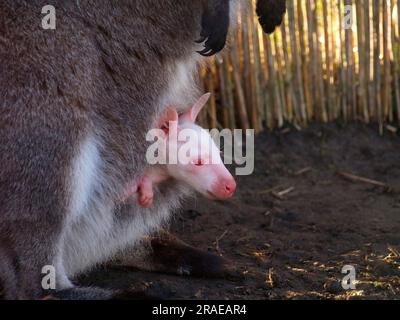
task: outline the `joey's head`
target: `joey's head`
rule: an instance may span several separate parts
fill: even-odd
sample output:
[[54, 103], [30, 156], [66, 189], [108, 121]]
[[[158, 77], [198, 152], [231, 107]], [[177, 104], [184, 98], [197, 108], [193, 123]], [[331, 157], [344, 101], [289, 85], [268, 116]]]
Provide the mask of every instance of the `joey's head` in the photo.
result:
[[[198, 102], [185, 113], [179, 116], [176, 112], [170, 109], [167, 112], [167, 117], [163, 120], [169, 122], [169, 126], [162, 126], [163, 130], [166, 134], [166, 139], [168, 154], [168, 160], [167, 168], [169, 175], [178, 180], [184, 182], [195, 190], [208, 198], [224, 200], [230, 198], [234, 193], [236, 189], [236, 183], [233, 177], [227, 169], [222, 161], [220, 151], [208, 131], [195, 124], [196, 119], [199, 113], [209, 99], [210, 94], [206, 94], [200, 98]], [[176, 128], [172, 128], [170, 120], [177, 122]]]

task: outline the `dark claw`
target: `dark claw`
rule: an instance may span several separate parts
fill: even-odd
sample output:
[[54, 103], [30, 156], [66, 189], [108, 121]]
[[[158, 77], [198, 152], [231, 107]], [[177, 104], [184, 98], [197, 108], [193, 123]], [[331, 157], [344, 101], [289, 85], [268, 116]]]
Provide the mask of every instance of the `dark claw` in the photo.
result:
[[211, 56], [221, 51], [225, 47], [230, 21], [230, 7], [229, 0], [207, 0], [207, 7], [202, 17], [202, 29], [199, 41], [195, 41], [198, 43], [201, 43], [205, 41], [204, 45], [204, 49], [197, 52], [204, 56]]
[[200, 44], [201, 43], [202, 43], [208, 39], [205, 37], [201, 37], [201, 38], [195, 41], [195, 42]]
[[[200, 36], [196, 43], [204, 43], [204, 49], [197, 52], [200, 54], [207, 57], [215, 54], [221, 51], [225, 47], [230, 21], [230, 0], [207, 0], [207, 7], [202, 17], [202, 30]], [[261, 26], [266, 33], [271, 33], [282, 23], [284, 15], [286, 11], [286, 4], [285, 0], [257, 0], [257, 5], [256, 10]]]
[[214, 54], [212, 50], [208, 48], [203, 49], [202, 51], [198, 51], [196, 52], [203, 56], [208, 57], [213, 55]]
[[259, 18], [259, 21], [264, 31], [269, 34], [273, 32], [277, 26], [278, 26], [282, 23], [284, 15], [286, 11], [286, 0], [257, 0], [256, 12]]
[[216, 53], [213, 51], [208, 51], [211, 49], [205, 49], [201, 51], [197, 51], [198, 54], [200, 54], [204, 57], [210, 57], [214, 55]]

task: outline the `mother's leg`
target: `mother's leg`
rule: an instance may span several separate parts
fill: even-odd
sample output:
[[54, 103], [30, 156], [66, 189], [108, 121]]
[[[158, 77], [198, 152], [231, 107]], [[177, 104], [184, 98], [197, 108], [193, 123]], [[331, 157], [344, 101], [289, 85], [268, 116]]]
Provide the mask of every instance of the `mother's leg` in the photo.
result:
[[21, 146], [16, 150], [17, 146], [8, 144], [9, 149], [15, 148], [0, 158], [2, 165], [0, 172], [0, 224], [2, 264], [0, 278], [7, 278], [5, 286], [5, 297], [12, 299], [35, 299], [40, 298], [43, 292], [42, 283], [42, 268], [48, 265], [52, 265], [58, 249], [66, 210], [66, 196], [61, 185], [61, 166], [52, 165], [45, 160], [49, 158], [47, 150], [43, 150], [43, 146], [38, 146], [39, 138]]
[[117, 266], [135, 267], [142, 270], [187, 276], [221, 278], [228, 277], [236, 275], [236, 269], [229, 261], [212, 253], [200, 250], [187, 244], [171, 234], [165, 231], [160, 231], [156, 235], [145, 237], [142, 241], [135, 245], [129, 246], [124, 250], [118, 253], [114, 260], [109, 264]]

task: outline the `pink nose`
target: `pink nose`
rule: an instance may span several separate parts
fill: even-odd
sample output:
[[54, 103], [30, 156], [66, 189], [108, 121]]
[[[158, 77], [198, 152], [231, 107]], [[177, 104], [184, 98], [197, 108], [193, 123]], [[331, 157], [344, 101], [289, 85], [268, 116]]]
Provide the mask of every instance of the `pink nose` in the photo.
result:
[[235, 180], [232, 179], [232, 180], [226, 182], [225, 189], [226, 193], [232, 195], [236, 190], [236, 184]]
[[215, 196], [216, 196], [220, 199], [227, 199], [229, 198], [235, 193], [236, 189], [236, 184], [235, 179], [231, 178], [229, 179], [224, 179], [218, 182], [213, 189]]

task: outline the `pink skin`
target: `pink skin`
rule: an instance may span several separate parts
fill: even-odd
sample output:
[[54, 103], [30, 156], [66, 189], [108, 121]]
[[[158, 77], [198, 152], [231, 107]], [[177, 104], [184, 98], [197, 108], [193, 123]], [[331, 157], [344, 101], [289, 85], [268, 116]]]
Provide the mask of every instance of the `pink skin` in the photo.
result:
[[137, 194], [138, 198], [137, 200], [140, 206], [146, 208], [150, 208], [153, 202], [154, 195], [153, 190], [153, 186], [158, 184], [170, 178], [165, 171], [160, 168], [153, 167], [147, 170], [147, 171], [138, 182], [135, 182], [128, 186], [124, 192], [121, 198], [121, 202], [126, 202], [132, 195]]
[[[191, 156], [188, 163], [169, 164], [152, 166], [143, 176], [138, 183], [135, 183], [126, 189], [122, 200], [128, 199], [132, 195], [138, 193], [138, 204], [145, 208], [151, 207], [154, 195], [153, 191], [153, 187], [158, 184], [171, 178], [184, 182], [197, 191], [208, 198], [213, 199], [225, 200], [233, 196], [236, 189], [236, 182], [221, 160], [220, 153], [208, 132], [203, 129], [195, 123], [197, 116], [208, 100], [211, 95], [207, 94], [202, 96], [196, 104], [185, 113], [178, 117], [176, 109], [172, 108], [168, 108], [161, 120], [160, 127], [166, 135], [162, 138], [167, 145], [173, 143], [168, 139], [169, 135], [169, 124], [174, 121], [178, 121], [178, 131], [185, 129], [190, 129], [200, 139], [194, 143], [189, 145]], [[172, 147], [179, 148], [183, 144], [179, 143]], [[203, 150], [207, 150], [205, 154]]]
[[137, 189], [138, 197], [138, 201], [139, 205], [145, 208], [148, 208], [152, 206], [154, 196], [153, 189], [154, 185], [156, 185], [164, 181], [169, 179], [170, 177], [166, 171], [159, 168], [154, 167], [149, 169], [145, 175], [140, 179]]

